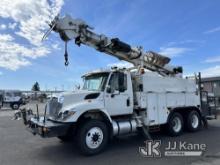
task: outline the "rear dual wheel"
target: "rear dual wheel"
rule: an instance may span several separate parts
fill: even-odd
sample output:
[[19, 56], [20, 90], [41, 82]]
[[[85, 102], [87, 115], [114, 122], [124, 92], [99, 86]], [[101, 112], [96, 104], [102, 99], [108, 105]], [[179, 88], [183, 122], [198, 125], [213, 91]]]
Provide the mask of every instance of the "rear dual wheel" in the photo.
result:
[[195, 110], [191, 111], [187, 116], [186, 123], [187, 130], [191, 132], [195, 132], [199, 130], [201, 123], [201, 119], [200, 114], [196, 111]]
[[178, 112], [173, 112], [171, 115], [167, 124], [167, 128], [171, 136], [177, 136], [181, 134], [183, 130], [184, 126], [184, 122], [185, 120], [185, 125], [188, 131], [193, 132], [195, 132], [199, 130], [201, 123], [201, 119], [200, 115], [197, 111], [193, 110], [189, 112], [186, 117], [184, 121], [183, 118], [183, 116]]
[[170, 117], [167, 124], [167, 128], [169, 132], [170, 135], [173, 136], [177, 136], [181, 134], [183, 130], [183, 124], [184, 124], [182, 115], [181, 114], [177, 112], [173, 112]]

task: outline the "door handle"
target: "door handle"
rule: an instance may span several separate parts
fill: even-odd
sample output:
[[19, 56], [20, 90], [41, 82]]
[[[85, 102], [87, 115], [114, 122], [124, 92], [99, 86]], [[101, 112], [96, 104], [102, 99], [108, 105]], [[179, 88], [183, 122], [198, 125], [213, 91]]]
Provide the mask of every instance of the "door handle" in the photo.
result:
[[127, 102], [126, 100], [127, 103], [128, 108], [130, 105], [130, 98], [127, 98]]

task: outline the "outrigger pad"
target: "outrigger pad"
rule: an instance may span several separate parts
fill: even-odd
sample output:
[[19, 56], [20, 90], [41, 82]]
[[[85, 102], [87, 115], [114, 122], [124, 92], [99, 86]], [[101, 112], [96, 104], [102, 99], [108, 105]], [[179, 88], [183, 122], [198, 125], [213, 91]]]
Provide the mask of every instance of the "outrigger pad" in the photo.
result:
[[22, 108], [24, 109], [17, 110], [14, 114], [14, 118], [11, 119], [14, 120], [18, 120], [23, 119], [24, 124], [27, 125], [28, 124], [28, 120], [29, 120], [32, 115], [33, 117], [33, 111], [30, 109]]
[[20, 110], [16, 110], [14, 114], [14, 118], [13, 116], [12, 120], [20, 120], [22, 115], [21, 116], [21, 111]]

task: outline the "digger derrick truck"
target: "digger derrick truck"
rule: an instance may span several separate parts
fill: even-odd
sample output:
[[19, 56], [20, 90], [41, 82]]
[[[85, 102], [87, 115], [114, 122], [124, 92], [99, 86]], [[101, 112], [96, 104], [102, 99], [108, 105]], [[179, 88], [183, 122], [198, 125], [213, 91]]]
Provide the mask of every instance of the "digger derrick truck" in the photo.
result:
[[39, 113], [34, 115], [32, 110], [21, 109], [21, 113], [25, 123], [30, 131], [34, 134], [38, 134], [44, 137], [57, 137], [63, 141], [75, 139], [80, 150], [83, 154], [90, 155], [96, 154], [102, 151], [106, 146], [112, 137], [138, 132], [142, 132], [146, 137], [150, 138], [150, 132], [160, 129], [164, 125], [171, 136], [178, 136], [183, 132], [183, 128], [187, 128], [188, 131], [194, 132], [198, 131], [202, 123], [206, 123], [207, 115], [210, 119], [213, 114], [204, 100], [202, 96], [202, 89], [200, 83], [200, 75], [193, 79], [182, 78], [182, 68], [168, 65], [171, 60], [167, 57], [151, 51], [145, 52], [142, 47], [133, 47], [117, 38], [110, 38], [104, 35], [96, 34], [89, 25], [80, 19], [74, 19], [68, 15], [64, 17], [57, 16], [50, 24], [50, 30], [45, 34], [44, 39], [48, 36], [51, 31], [57, 32], [65, 43], [65, 64], [68, 65], [67, 43], [73, 39], [78, 46], [82, 44], [94, 48], [98, 51], [131, 63], [135, 66], [131, 68], [115, 68], [90, 72], [82, 76], [84, 83], [82, 90], [70, 92], [64, 92], [58, 97], [51, 98], [46, 105], [44, 115], [40, 117]]

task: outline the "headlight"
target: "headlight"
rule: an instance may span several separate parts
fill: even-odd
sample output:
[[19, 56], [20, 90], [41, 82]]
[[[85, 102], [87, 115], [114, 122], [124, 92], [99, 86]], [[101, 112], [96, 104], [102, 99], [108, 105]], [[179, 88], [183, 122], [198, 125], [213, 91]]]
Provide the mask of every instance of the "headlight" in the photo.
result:
[[58, 102], [62, 104], [64, 101], [64, 96], [60, 96], [58, 99]]
[[61, 112], [58, 114], [58, 118], [64, 120], [65, 120], [69, 117], [73, 115], [75, 112], [74, 111], [70, 111], [66, 110], [68, 111]]
[[65, 111], [62, 116], [62, 119], [66, 119], [69, 115], [69, 111]]

